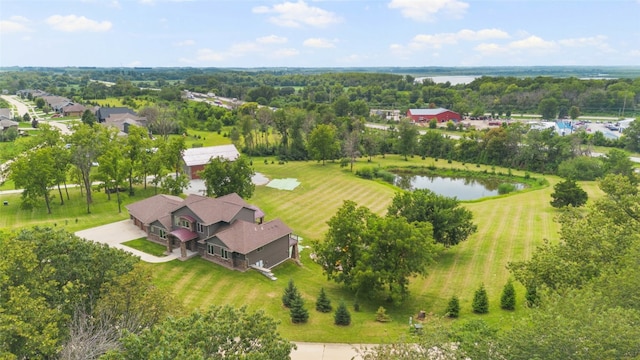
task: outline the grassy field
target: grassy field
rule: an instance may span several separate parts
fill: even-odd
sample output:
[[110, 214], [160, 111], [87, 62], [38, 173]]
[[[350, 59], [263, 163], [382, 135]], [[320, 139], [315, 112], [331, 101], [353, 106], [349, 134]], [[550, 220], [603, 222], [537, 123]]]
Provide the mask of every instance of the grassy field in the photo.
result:
[[12, 229], [22, 227], [28, 227], [37, 225], [62, 227], [71, 232], [126, 219], [129, 217], [124, 205], [140, 200], [153, 195], [154, 191], [151, 186], [147, 190], [137, 189], [134, 197], [129, 197], [127, 193], [121, 193], [122, 207], [122, 212], [118, 214], [118, 207], [115, 195], [112, 195], [111, 201], [107, 200], [107, 195], [103, 192], [94, 192], [91, 208], [91, 214], [87, 214], [85, 198], [80, 195], [79, 187], [69, 188], [70, 199], [68, 201], [63, 188], [64, 205], [60, 205], [60, 201], [57, 190], [52, 191], [51, 214], [47, 214], [43, 199], [40, 206], [32, 209], [22, 209], [20, 205], [21, 201], [21, 194], [0, 194], [0, 202], [8, 201], [8, 206], [0, 205], [0, 229], [7, 228]]
[[[360, 179], [333, 162], [323, 166], [314, 162], [294, 162], [281, 165], [260, 159], [254, 159], [255, 170], [271, 178], [297, 178], [302, 184], [294, 191], [285, 191], [259, 186], [250, 202], [260, 206], [266, 213], [268, 218], [279, 217], [303, 237], [301, 255], [303, 267], [288, 263], [273, 270], [279, 280], [272, 281], [252, 271], [244, 274], [219, 268], [199, 259], [190, 260], [184, 263], [174, 262], [151, 266], [159, 284], [172, 289], [188, 308], [219, 304], [247, 305], [251, 309], [262, 309], [281, 322], [280, 330], [288, 339], [304, 341], [345, 342], [376, 342], [390, 341], [407, 333], [408, 316], [416, 316], [420, 309], [438, 316], [444, 313], [448, 299], [455, 294], [461, 299], [461, 319], [481, 318], [500, 327], [508, 327], [512, 319], [521, 312], [524, 299], [524, 289], [518, 286], [518, 311], [506, 312], [499, 309], [500, 292], [510, 276], [505, 267], [508, 262], [528, 258], [543, 239], [557, 240], [559, 227], [554, 220], [558, 212], [549, 205], [552, 187], [463, 204], [473, 212], [479, 230], [465, 242], [447, 251], [431, 269], [428, 277], [412, 279], [410, 287], [411, 297], [398, 307], [383, 301], [360, 300], [361, 312], [353, 312], [354, 296], [335, 284], [326, 280], [319, 266], [310, 260], [308, 247], [311, 239], [321, 239], [327, 229], [326, 222], [342, 204], [343, 200], [350, 199], [383, 215], [396, 190], [388, 184]], [[305, 325], [290, 324], [288, 311], [282, 307], [280, 298], [288, 279], [294, 279], [305, 300], [311, 314], [309, 323]], [[350, 306], [353, 319], [352, 325], [345, 328], [333, 326], [332, 314], [321, 314], [314, 310], [315, 300], [321, 287], [325, 288], [334, 305], [343, 300]], [[471, 313], [471, 303], [474, 292], [481, 284], [485, 284], [490, 300], [490, 313], [482, 316]], [[393, 155], [372, 164], [363, 161], [356, 166], [377, 166], [428, 165], [432, 161], [415, 159], [405, 162]], [[378, 306], [384, 306], [395, 321], [385, 324], [374, 322]], [[581, 183], [589, 195], [596, 196], [600, 193], [595, 182]], [[441, 162], [441, 166], [462, 167], [461, 163], [448, 164]], [[558, 178], [548, 177], [551, 185], [557, 183]]]
[[[288, 339], [299, 341], [373, 343], [393, 341], [408, 332], [408, 318], [423, 310], [436, 316], [443, 314], [449, 298], [455, 294], [461, 299], [461, 320], [481, 318], [499, 327], [507, 327], [523, 310], [524, 290], [517, 285], [518, 303], [515, 313], [499, 310], [500, 293], [509, 276], [505, 267], [508, 262], [526, 259], [544, 239], [557, 240], [559, 227], [554, 219], [559, 213], [549, 205], [552, 186], [560, 179], [548, 176], [550, 187], [462, 204], [473, 212], [478, 231], [466, 241], [446, 251], [430, 269], [429, 276], [413, 278], [410, 285], [411, 297], [398, 307], [384, 301], [360, 299], [361, 312], [353, 312], [354, 296], [340, 286], [326, 280], [320, 267], [311, 260], [309, 246], [312, 239], [322, 239], [327, 229], [327, 221], [347, 198], [382, 215], [396, 192], [395, 187], [382, 182], [360, 179], [336, 163], [292, 162], [279, 165], [275, 158], [253, 158], [254, 169], [270, 178], [296, 178], [302, 184], [293, 191], [276, 190], [265, 186], [257, 186], [254, 196], [248, 200], [266, 212], [267, 220], [279, 217], [303, 238], [301, 254], [302, 266], [286, 263], [273, 269], [278, 281], [272, 281], [254, 271], [243, 273], [227, 270], [198, 258], [150, 265], [158, 285], [173, 290], [188, 310], [215, 304], [245, 305], [252, 310], [261, 309], [280, 322], [279, 331]], [[85, 215], [84, 204], [77, 189], [72, 189], [72, 199], [62, 208], [55, 199], [53, 214], [47, 215], [44, 207], [28, 211], [19, 209], [19, 195], [0, 195], [0, 200], [9, 200], [10, 206], [0, 207], [0, 228], [13, 228], [42, 224], [61, 226], [74, 231], [127, 218], [126, 210], [118, 214], [115, 199], [107, 201], [104, 193], [96, 193], [93, 214]], [[310, 314], [309, 323], [302, 325], [291, 324], [288, 310], [281, 306], [281, 295], [289, 279], [293, 279], [304, 298]], [[335, 306], [344, 300], [352, 312], [352, 325], [347, 327], [333, 326], [333, 315], [315, 312], [315, 299], [323, 286]], [[417, 157], [405, 162], [397, 155], [377, 158], [371, 163], [360, 159], [355, 168], [366, 166], [428, 166], [434, 163], [433, 159], [422, 160]], [[471, 314], [471, 302], [474, 292], [481, 284], [485, 284], [490, 300], [490, 313], [485, 315]], [[375, 311], [383, 305], [394, 320], [390, 323], [375, 323]], [[601, 193], [595, 182], [580, 183], [592, 198]], [[129, 203], [153, 194], [153, 189], [139, 190], [134, 198], [124, 197], [124, 202]], [[462, 164], [439, 161], [436, 166], [464, 168]], [[492, 170], [482, 165], [477, 171]], [[496, 168], [498, 172], [507, 170]]]

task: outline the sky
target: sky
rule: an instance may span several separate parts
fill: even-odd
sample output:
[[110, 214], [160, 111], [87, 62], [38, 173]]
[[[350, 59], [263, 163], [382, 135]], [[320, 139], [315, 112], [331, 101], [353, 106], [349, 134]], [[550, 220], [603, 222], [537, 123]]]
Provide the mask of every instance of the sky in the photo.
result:
[[176, 67], [393, 67], [544, 66], [640, 66], [640, 0], [265, 0], [0, 0], [0, 67], [17, 66]]

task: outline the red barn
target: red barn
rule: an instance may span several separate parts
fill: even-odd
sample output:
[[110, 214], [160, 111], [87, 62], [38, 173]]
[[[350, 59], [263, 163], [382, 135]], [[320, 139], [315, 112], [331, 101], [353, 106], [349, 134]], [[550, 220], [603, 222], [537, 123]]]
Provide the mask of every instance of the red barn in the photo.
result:
[[199, 179], [197, 172], [203, 170], [205, 165], [209, 163], [212, 158], [221, 157], [227, 160], [235, 161], [240, 155], [238, 151], [234, 145], [230, 144], [231, 145], [225, 145], [206, 147], [194, 148], [186, 149], [183, 153], [183, 158], [184, 164], [183, 168], [189, 179]]
[[409, 109], [407, 112], [407, 117], [409, 118], [414, 122], [419, 123], [423, 123], [428, 122], [432, 119], [436, 119], [440, 123], [451, 121], [457, 122], [461, 120], [461, 116], [457, 113], [447, 109], [441, 108], [435, 108], [433, 109]]

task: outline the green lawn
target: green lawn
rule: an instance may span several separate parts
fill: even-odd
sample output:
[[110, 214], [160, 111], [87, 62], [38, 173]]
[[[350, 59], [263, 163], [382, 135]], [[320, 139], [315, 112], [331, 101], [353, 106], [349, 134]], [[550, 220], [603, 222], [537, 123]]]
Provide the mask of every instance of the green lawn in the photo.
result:
[[167, 251], [167, 248], [164, 246], [147, 240], [146, 237], [136, 239], [121, 243], [132, 248], [139, 250], [148, 254], [160, 257], [166, 256], [165, 252]]
[[91, 208], [91, 214], [87, 214], [85, 198], [80, 195], [79, 187], [69, 188], [70, 199], [68, 201], [63, 188], [64, 205], [60, 205], [60, 200], [57, 189], [51, 192], [52, 198], [51, 209], [52, 213], [48, 214], [43, 200], [38, 207], [31, 209], [21, 209], [21, 194], [0, 194], [0, 202], [9, 201], [9, 206], [0, 205], [0, 229], [7, 228], [12, 229], [21, 227], [38, 225], [63, 227], [71, 232], [106, 224], [125, 219], [129, 217], [124, 205], [140, 200], [153, 195], [154, 191], [151, 186], [147, 190], [137, 189], [134, 197], [129, 197], [127, 193], [121, 193], [122, 205], [122, 212], [118, 214], [118, 207], [116, 198], [113, 194], [110, 202], [104, 192], [94, 192]]
[[[396, 190], [384, 183], [359, 179], [335, 163], [329, 163], [325, 166], [312, 162], [292, 162], [281, 165], [253, 158], [255, 170], [271, 178], [297, 178], [302, 184], [293, 191], [284, 191], [258, 186], [254, 195], [249, 201], [261, 207], [269, 218], [279, 217], [303, 238], [302, 267], [288, 263], [275, 269], [274, 273], [279, 279], [274, 282], [254, 272], [240, 273], [216, 267], [200, 259], [151, 265], [160, 285], [172, 288], [188, 308], [219, 304], [247, 305], [251, 309], [262, 309], [281, 322], [280, 331], [289, 339], [300, 341], [375, 343], [392, 340], [406, 333], [409, 316], [415, 316], [421, 310], [438, 315], [444, 314], [448, 299], [455, 294], [461, 299], [461, 319], [482, 318], [499, 327], [508, 327], [513, 317], [521, 313], [525, 290], [518, 285], [518, 309], [514, 312], [506, 312], [499, 309], [500, 291], [510, 276], [505, 267], [508, 262], [528, 258], [543, 239], [557, 240], [559, 227], [554, 219], [559, 213], [549, 205], [552, 187], [463, 204], [473, 212], [479, 230], [465, 242], [447, 251], [431, 269], [428, 277], [413, 279], [410, 286], [412, 297], [398, 307], [383, 301], [370, 301], [360, 300], [361, 312], [353, 312], [353, 295], [335, 284], [326, 280], [319, 266], [310, 260], [308, 246], [311, 239], [321, 239], [327, 228], [326, 222], [341, 205], [343, 200], [350, 199], [383, 215]], [[311, 315], [307, 325], [291, 325], [288, 311], [282, 307], [280, 298], [289, 278], [294, 279], [305, 300]], [[315, 312], [315, 300], [321, 287], [325, 288], [334, 305], [343, 300], [349, 305], [353, 319], [352, 325], [345, 328], [333, 326], [333, 315]], [[490, 297], [490, 314], [476, 315], [471, 313], [471, 303], [474, 292], [483, 282]], [[412, 159], [406, 163], [397, 156], [388, 156], [386, 160], [378, 158], [375, 163], [359, 162], [356, 166], [375, 166], [430, 165], [434, 160]], [[374, 322], [375, 312], [379, 306], [385, 306], [394, 321], [386, 324]], [[596, 196], [600, 193], [595, 182], [581, 183], [588, 193]], [[441, 162], [439, 166], [463, 168], [462, 164]], [[551, 186], [560, 179], [549, 176]]]
[[[557, 241], [559, 225], [553, 220], [559, 213], [549, 205], [552, 186], [560, 180], [555, 177], [547, 177], [551, 186], [540, 189], [463, 204], [473, 212], [479, 230], [466, 241], [444, 253], [426, 277], [413, 278], [410, 285], [411, 297], [401, 305], [395, 306], [384, 301], [360, 299], [361, 312], [353, 312], [354, 296], [340, 286], [326, 280], [319, 266], [309, 259], [311, 239], [322, 239], [327, 229], [327, 221], [348, 198], [383, 215], [397, 189], [388, 184], [359, 178], [334, 162], [324, 166], [313, 161], [278, 164], [275, 158], [253, 158], [255, 170], [271, 178], [297, 178], [302, 184], [293, 191], [276, 190], [265, 186], [257, 186], [254, 196], [248, 200], [266, 212], [267, 220], [279, 217], [302, 237], [301, 266], [286, 262], [273, 270], [278, 281], [272, 281], [254, 271], [242, 273], [225, 269], [199, 258], [149, 265], [159, 286], [172, 289], [188, 310], [215, 304], [245, 305], [252, 310], [262, 309], [280, 322], [279, 331], [288, 339], [300, 341], [370, 343], [392, 341], [407, 333], [408, 318], [421, 310], [441, 316], [450, 297], [454, 294], [461, 298], [461, 320], [480, 318], [500, 327], [508, 327], [512, 319], [523, 312], [524, 290], [517, 285], [518, 304], [515, 313], [499, 310], [500, 291], [510, 276], [505, 267], [508, 262], [528, 258], [543, 239]], [[0, 207], [0, 229], [42, 224], [65, 226], [70, 232], [127, 218], [126, 210], [118, 214], [115, 199], [109, 202], [104, 194], [96, 192], [92, 215], [85, 215], [83, 200], [75, 188], [71, 200], [63, 209], [56, 199], [51, 216], [42, 208], [29, 211], [19, 209], [19, 195], [1, 195], [0, 200], [9, 199], [10, 207]], [[309, 324], [301, 325], [291, 324], [288, 310], [281, 306], [281, 295], [289, 279], [293, 279], [303, 296], [310, 314]], [[348, 327], [333, 326], [333, 315], [315, 312], [315, 300], [321, 287], [325, 288], [335, 308], [342, 299], [346, 302], [352, 314], [352, 325]], [[465, 168], [462, 164], [414, 158], [404, 161], [396, 154], [376, 159], [371, 164], [362, 159], [355, 166], [435, 166]], [[471, 314], [471, 302], [474, 292], [483, 282], [490, 298], [490, 313], [485, 315]], [[384, 306], [394, 321], [385, 324], [375, 322], [375, 312], [379, 306]], [[601, 194], [595, 182], [583, 182], [582, 187], [595, 198]], [[124, 197], [125, 204], [153, 194], [153, 189], [139, 190], [134, 198]], [[478, 167], [473, 170], [492, 170], [485, 166]], [[513, 171], [517, 176], [524, 173]]]

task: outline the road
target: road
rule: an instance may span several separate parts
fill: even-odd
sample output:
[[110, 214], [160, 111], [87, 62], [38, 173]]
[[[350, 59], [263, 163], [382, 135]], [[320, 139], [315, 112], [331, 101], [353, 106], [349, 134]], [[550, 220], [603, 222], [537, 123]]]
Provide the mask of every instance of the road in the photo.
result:
[[[1, 97], [15, 107], [14, 111], [14, 115], [22, 116], [27, 112], [32, 119], [37, 119], [39, 118], [34, 107], [22, 101], [18, 96], [14, 95], [2, 95]], [[40, 121], [44, 121], [50, 125], [59, 129], [62, 135], [68, 135], [72, 133], [67, 126], [67, 125], [61, 122], [43, 119], [39, 119]]]

